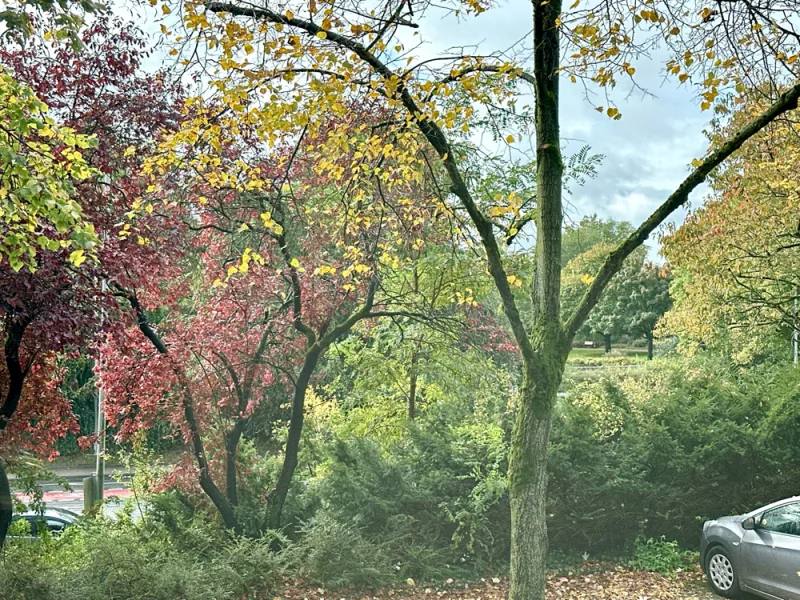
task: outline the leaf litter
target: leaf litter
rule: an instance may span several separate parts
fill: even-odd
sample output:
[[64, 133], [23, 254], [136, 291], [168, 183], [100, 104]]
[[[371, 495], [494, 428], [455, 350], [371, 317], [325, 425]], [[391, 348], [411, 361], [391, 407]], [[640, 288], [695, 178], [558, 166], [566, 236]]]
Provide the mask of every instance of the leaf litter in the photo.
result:
[[[577, 573], [558, 574], [548, 577], [547, 600], [587, 599], [606, 600], [713, 600], [719, 598], [711, 592], [700, 570], [689, 570], [669, 576], [643, 571], [635, 571], [621, 567], [597, 563], [590, 569]], [[299, 582], [287, 582], [282, 592], [274, 596], [272, 600], [484, 600], [505, 600], [508, 596], [508, 578], [490, 577], [470, 582], [449, 580], [435, 584], [423, 584], [410, 580], [392, 587], [374, 590], [352, 589], [327, 590], [322, 588], [305, 586]]]

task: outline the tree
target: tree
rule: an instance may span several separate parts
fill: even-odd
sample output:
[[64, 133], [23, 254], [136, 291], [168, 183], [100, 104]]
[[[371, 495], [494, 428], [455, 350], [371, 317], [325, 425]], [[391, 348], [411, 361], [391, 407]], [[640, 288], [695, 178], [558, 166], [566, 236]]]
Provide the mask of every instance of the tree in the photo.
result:
[[659, 321], [671, 305], [669, 290], [669, 270], [645, 261], [640, 268], [630, 273], [625, 273], [624, 267], [619, 275], [624, 291], [620, 308], [624, 316], [623, 325], [623, 330], [630, 335], [636, 337], [645, 336], [648, 346], [648, 359], [653, 359], [653, 350], [654, 332]]
[[[44, 382], [57, 380], [54, 353], [83, 351], [99, 331], [102, 311], [112, 312], [114, 305], [101, 289], [100, 279], [107, 275], [124, 282], [142, 272], [169, 262], [134, 240], [119, 240], [119, 223], [129, 209], [126, 197], [136, 189], [139, 157], [124, 151], [129, 143], [149, 144], [165, 125], [175, 121], [173, 90], [157, 77], [138, 77], [137, 70], [144, 48], [134, 30], [117, 21], [99, 19], [82, 34], [83, 53], [64, 41], [54, 47], [32, 37], [24, 49], [6, 48], [0, 49], [0, 63], [18, 104], [4, 103], [12, 118], [6, 122], [27, 137], [6, 137], [16, 154], [6, 153], [4, 158], [15, 161], [8, 169], [0, 195], [6, 194], [5, 217], [12, 225], [5, 238], [9, 264], [0, 263], [0, 314], [3, 320], [5, 369], [0, 376], [8, 384], [0, 412], [3, 450], [12, 455], [21, 447], [13, 440], [27, 434], [39, 454], [50, 455], [54, 439], [70, 430], [74, 422], [66, 402], [53, 385], [46, 394]], [[4, 470], [0, 470], [0, 542], [11, 517], [11, 499]], [[106, 239], [102, 249], [96, 246], [101, 236]], [[55, 415], [70, 426], [58, 425]]]
[[[109, 349], [108, 377], [115, 420], [135, 414], [134, 427], [146, 426], [161, 414], [178, 427], [191, 450], [193, 467], [202, 490], [218, 511], [226, 527], [239, 532], [237, 476], [238, 446], [256, 411], [272, 406], [264, 412], [282, 417], [279, 407], [291, 398], [282, 469], [266, 498], [266, 527], [279, 528], [283, 506], [297, 465], [307, 396], [319, 363], [330, 346], [347, 335], [358, 322], [379, 317], [430, 318], [435, 307], [422, 301], [414, 269], [424, 244], [421, 236], [436, 240], [428, 217], [408, 199], [427, 192], [416, 172], [404, 171], [403, 179], [374, 177], [352, 186], [339, 186], [336, 176], [307, 161], [306, 155], [313, 143], [337, 137], [342, 127], [355, 126], [365, 133], [382, 125], [369, 108], [352, 104], [346, 114], [335, 114], [312, 141], [304, 131], [291, 143], [275, 144], [261, 124], [236, 122], [220, 127], [212, 119], [226, 111], [221, 105], [194, 100], [191, 105], [193, 123], [213, 124], [211, 139], [201, 145], [190, 127], [169, 139], [146, 167], [155, 182], [134, 204], [128, 231], [138, 231], [149, 207], [160, 201], [187, 232], [180, 276], [165, 280], [162, 273], [149, 273], [149, 286], [164, 291], [159, 307], [165, 303], [170, 317], [155, 323], [133, 286], [116, 285], [117, 295], [129, 303], [140, 335]], [[143, 389], [142, 373], [159, 368], [163, 384], [157, 389]], [[327, 158], [333, 172], [354, 158], [351, 153]], [[379, 164], [388, 170], [395, 163], [391, 154], [381, 155]], [[191, 311], [180, 308], [182, 301], [191, 304]], [[153, 365], [144, 372], [137, 364]]]
[[582, 218], [578, 223], [568, 224], [564, 229], [562, 240], [562, 267], [566, 267], [568, 263], [579, 255], [587, 252], [599, 244], [610, 246], [616, 245], [630, 235], [633, 230], [632, 225], [625, 221], [618, 221], [611, 219], [604, 220], [593, 214]]
[[[800, 89], [796, 72], [798, 33], [780, 1], [764, 7], [746, 1], [720, 4], [713, 10], [691, 0], [657, 2], [632, 9], [627, 3], [605, 0], [594, 6], [563, 11], [560, 0], [533, 3], [533, 75], [500, 56], [448, 55], [418, 60], [403, 43], [399, 30], [416, 29], [428, 4], [403, 2], [385, 4], [375, 10], [297, 2], [287, 9], [211, 0], [204, 3], [184, 3], [181, 10], [192, 54], [198, 52], [217, 70], [217, 84], [229, 110], [241, 120], [255, 120], [275, 137], [293, 137], [303, 130], [314, 140], [329, 111], [344, 114], [351, 94], [382, 105], [388, 121], [365, 141], [346, 128], [318, 147], [319, 169], [353, 181], [362, 177], [360, 163], [344, 167], [329, 158], [355, 142], [376, 156], [380, 151], [400, 158], [396, 168], [409, 170], [408, 162], [422, 158], [430, 165], [432, 150], [447, 178], [437, 202], [466, 223], [482, 249], [522, 359], [523, 385], [512, 440], [509, 473], [512, 509], [511, 598], [526, 600], [544, 598], [547, 539], [545, 519], [546, 459], [552, 413], [572, 340], [623, 263], [715, 168], [769, 123], [796, 108]], [[773, 104], [694, 164], [693, 170], [660, 207], [608, 255], [573, 314], [563, 323], [560, 310], [563, 165], [560, 136], [559, 91], [560, 76], [591, 81], [610, 93], [618, 78], [634, 77], [634, 64], [656, 46], [664, 46], [670, 55], [665, 67], [682, 81], [701, 76], [701, 108], [708, 109], [758, 83], [769, 82], [764, 91]], [[515, 293], [518, 276], [507, 272], [502, 243], [509, 235], [495, 226], [493, 214], [514, 215], [523, 200], [514, 194], [489, 214], [476, 200], [480, 194], [462, 172], [463, 159], [456, 132], [481, 123], [498, 144], [515, 142], [520, 123], [515, 117], [515, 85], [521, 80], [534, 87], [536, 170], [536, 243], [530, 256], [536, 267], [531, 287], [532, 315], [522, 318]], [[476, 0], [452, 5], [457, 14], [485, 11], [486, 7]], [[195, 122], [189, 129], [196, 138], [199, 128], [214, 135], [214, 125]], [[599, 107], [612, 119], [622, 118], [618, 107]], [[562, 62], [562, 39], [576, 50]], [[201, 33], [212, 29], [226, 32], [210, 38]], [[464, 101], [455, 104], [447, 99], [454, 95]]]
[[[646, 260], [646, 250], [641, 248], [628, 257], [619, 272], [610, 283], [596, 306], [587, 319], [582, 329], [588, 335], [603, 335], [607, 352], [611, 351], [611, 335], [625, 335], [633, 337], [645, 337], [648, 344], [648, 358], [652, 360], [654, 331], [659, 319], [670, 307], [669, 281], [666, 269], [659, 268]], [[593, 277], [610, 251], [613, 251], [613, 244], [600, 243], [571, 260], [563, 271], [562, 311], [566, 316], [575, 308], [593, 281]]]
[[[727, 168], [720, 170], [711, 181], [712, 193], [705, 205], [695, 210], [678, 229], [672, 228], [663, 239], [664, 252], [677, 272], [673, 291], [677, 303], [665, 320], [664, 329], [679, 336], [682, 346], [690, 348], [701, 343], [730, 354], [738, 360], [746, 361], [755, 356], [775, 350], [785, 357], [790, 355], [787, 342], [795, 326], [796, 314], [798, 247], [797, 221], [795, 207], [798, 199], [796, 174], [800, 160], [800, 142], [792, 123], [774, 124], [747, 144]], [[755, 97], [752, 102], [737, 109], [729, 123], [719, 123], [712, 132], [712, 139], [727, 135], [727, 130], [749, 117], [761, 102]]]

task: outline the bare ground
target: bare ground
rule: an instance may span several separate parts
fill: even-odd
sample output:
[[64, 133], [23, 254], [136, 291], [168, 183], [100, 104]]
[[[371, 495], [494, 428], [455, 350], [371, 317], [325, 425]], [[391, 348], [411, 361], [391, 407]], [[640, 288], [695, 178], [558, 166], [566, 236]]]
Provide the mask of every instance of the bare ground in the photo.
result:
[[[717, 596], [712, 593], [701, 572], [697, 571], [679, 573], [671, 577], [647, 572], [627, 570], [621, 567], [600, 567], [594, 572], [586, 574], [571, 574], [550, 577], [548, 585], [547, 600], [576, 599], [619, 600], [718, 600]], [[487, 578], [476, 582], [463, 582], [450, 580], [446, 583], [432, 585], [418, 584], [410, 580], [405, 584], [390, 588], [370, 591], [358, 590], [330, 590], [293, 585], [291, 581], [272, 600], [384, 600], [389, 598], [396, 600], [506, 600], [508, 592], [508, 583], [505, 579]]]

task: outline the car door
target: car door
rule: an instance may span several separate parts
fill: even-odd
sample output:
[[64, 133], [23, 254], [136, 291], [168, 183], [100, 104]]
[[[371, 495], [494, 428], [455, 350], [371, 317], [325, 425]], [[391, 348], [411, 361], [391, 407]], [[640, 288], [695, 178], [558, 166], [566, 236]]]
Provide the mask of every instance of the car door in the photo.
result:
[[800, 502], [791, 502], [767, 511], [757, 518], [755, 530], [746, 530], [741, 542], [741, 556], [744, 579], [743, 583], [754, 590], [766, 593], [783, 600], [800, 600]]

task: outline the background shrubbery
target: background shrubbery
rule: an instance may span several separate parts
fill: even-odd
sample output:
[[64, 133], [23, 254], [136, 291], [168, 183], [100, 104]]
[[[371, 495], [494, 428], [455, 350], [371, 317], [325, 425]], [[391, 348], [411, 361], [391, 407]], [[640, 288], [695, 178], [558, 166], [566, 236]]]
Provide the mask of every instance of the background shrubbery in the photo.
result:
[[[793, 368], [764, 365], [742, 368], [711, 358], [672, 358], [630, 368], [612, 366], [568, 376], [553, 427], [550, 458], [549, 521], [551, 548], [562, 553], [600, 556], [633, 554], [636, 538], [675, 541], [683, 548], [696, 549], [702, 520], [739, 512], [796, 493], [800, 484], [800, 459], [794, 450], [800, 442], [800, 377]], [[506, 478], [510, 409], [498, 402], [482, 402], [489, 410], [469, 411], [475, 398], [463, 398], [463, 412], [454, 419], [454, 407], [429, 407], [419, 422], [387, 443], [382, 436], [339, 436], [336, 427], [317, 429], [318, 442], [312, 477], [305, 479], [294, 499], [296, 516], [322, 511], [327, 528], [332, 520], [347, 527], [375, 549], [373, 555], [386, 558], [402, 577], [435, 577], [442, 563], [449, 569], [503, 569], [509, 549], [509, 513]], [[301, 527], [307, 535], [313, 523]]]
[[[285, 573], [320, 586], [377, 586], [409, 578], [420, 580], [502, 573], [507, 565], [510, 535], [506, 469], [512, 407], [504, 399], [514, 393], [512, 381], [507, 389], [478, 389], [475, 394], [425, 404], [413, 425], [399, 411], [379, 410], [364, 401], [343, 411], [342, 402], [313, 398], [301, 462], [286, 511], [286, 527], [278, 536], [265, 530], [257, 506], [275, 459], [259, 459], [257, 451], [245, 452], [249, 466], [241, 487], [249, 533], [260, 539], [232, 541], [177, 492], [154, 495], [144, 521], [91, 522], [55, 541], [11, 543], [0, 571], [0, 585], [9, 600], [63, 598], [117, 598], [115, 591], [146, 584], [145, 599], [241, 598], [249, 589], [267, 589]], [[592, 557], [621, 556], [632, 567], [666, 571], [685, 565], [684, 550], [696, 547], [702, 520], [745, 510], [796, 493], [800, 483], [800, 459], [795, 451], [800, 441], [800, 377], [794, 369], [764, 365], [741, 369], [711, 358], [672, 359], [630, 368], [612, 366], [568, 375], [553, 427], [550, 458], [549, 525], [553, 561], [561, 565], [587, 553]], [[375, 414], [382, 413], [381, 430], [370, 435]]]

